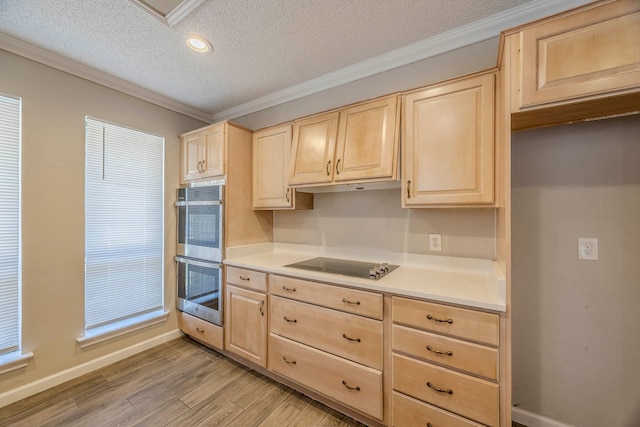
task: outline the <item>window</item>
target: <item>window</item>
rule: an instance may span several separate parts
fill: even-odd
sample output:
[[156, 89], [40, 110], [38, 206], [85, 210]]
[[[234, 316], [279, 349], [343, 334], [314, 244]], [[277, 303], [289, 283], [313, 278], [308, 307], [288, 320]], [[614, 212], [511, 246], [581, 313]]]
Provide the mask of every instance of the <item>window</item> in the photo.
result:
[[168, 314], [163, 309], [164, 291], [164, 138], [143, 132], [100, 121], [86, 117], [85, 151], [85, 336], [77, 341], [83, 346], [98, 342], [131, 330], [164, 320]]
[[21, 230], [20, 199], [21, 173], [20, 169], [21, 143], [21, 99], [0, 95], [0, 373], [23, 367], [24, 358], [20, 352], [21, 318]]

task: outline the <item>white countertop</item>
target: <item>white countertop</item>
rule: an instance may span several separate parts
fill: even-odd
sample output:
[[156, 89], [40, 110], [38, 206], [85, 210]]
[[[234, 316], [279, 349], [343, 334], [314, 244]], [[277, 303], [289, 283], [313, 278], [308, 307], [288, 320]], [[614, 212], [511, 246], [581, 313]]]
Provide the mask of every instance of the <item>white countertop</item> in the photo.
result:
[[[225, 264], [242, 268], [255, 269], [271, 273], [369, 290], [392, 293], [398, 295], [421, 298], [447, 303], [501, 312], [506, 311], [506, 282], [504, 274], [496, 261], [439, 256], [376, 252], [372, 251], [285, 244], [276, 243], [233, 247], [228, 249]], [[318, 256], [321, 256], [399, 265], [399, 267], [379, 280], [374, 280], [300, 269], [284, 266]]]

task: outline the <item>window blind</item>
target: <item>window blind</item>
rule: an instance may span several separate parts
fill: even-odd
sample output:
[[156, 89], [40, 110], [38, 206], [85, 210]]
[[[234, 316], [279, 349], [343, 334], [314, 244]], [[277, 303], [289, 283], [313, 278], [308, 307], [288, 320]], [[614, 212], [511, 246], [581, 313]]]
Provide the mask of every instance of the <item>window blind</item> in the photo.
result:
[[86, 117], [85, 197], [85, 327], [86, 331], [155, 311], [163, 308], [164, 292], [164, 214], [164, 138], [158, 136]]
[[20, 284], [21, 280], [20, 265], [20, 182], [20, 155], [21, 127], [21, 99], [0, 95], [0, 355], [19, 350], [20, 342]]

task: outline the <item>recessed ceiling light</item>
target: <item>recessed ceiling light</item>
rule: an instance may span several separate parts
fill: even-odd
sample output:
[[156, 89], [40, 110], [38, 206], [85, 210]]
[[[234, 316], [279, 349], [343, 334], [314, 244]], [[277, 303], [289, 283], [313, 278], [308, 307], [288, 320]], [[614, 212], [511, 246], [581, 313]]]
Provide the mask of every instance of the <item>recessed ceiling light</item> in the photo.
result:
[[211, 52], [213, 48], [210, 42], [200, 36], [190, 35], [186, 37], [186, 42], [189, 47], [193, 50], [200, 53], [204, 53]]

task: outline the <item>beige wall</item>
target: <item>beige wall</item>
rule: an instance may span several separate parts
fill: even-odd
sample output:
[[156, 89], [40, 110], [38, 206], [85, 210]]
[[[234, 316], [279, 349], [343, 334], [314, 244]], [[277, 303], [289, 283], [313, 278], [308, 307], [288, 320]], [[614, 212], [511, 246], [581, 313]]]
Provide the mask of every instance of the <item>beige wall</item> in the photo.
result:
[[[524, 409], [571, 425], [584, 427], [609, 426], [634, 427], [640, 425], [640, 271], [640, 115], [513, 133], [513, 177], [512, 181], [513, 233], [512, 304], [513, 311], [513, 403]], [[577, 237], [597, 237], [599, 247], [599, 261], [577, 260]]]
[[[178, 179], [178, 134], [204, 125], [204, 123], [0, 50], [0, 92], [22, 97], [23, 113], [22, 159], [23, 261], [23, 350], [36, 355], [27, 368], [0, 376], [0, 396], [5, 392], [96, 360], [101, 357], [176, 330], [177, 324], [174, 307], [175, 268], [172, 259], [175, 252], [175, 216], [173, 206]], [[172, 311], [167, 322], [82, 350], [75, 341], [84, 332], [84, 119], [86, 115], [162, 135], [165, 139], [165, 231], [165, 306]]]

